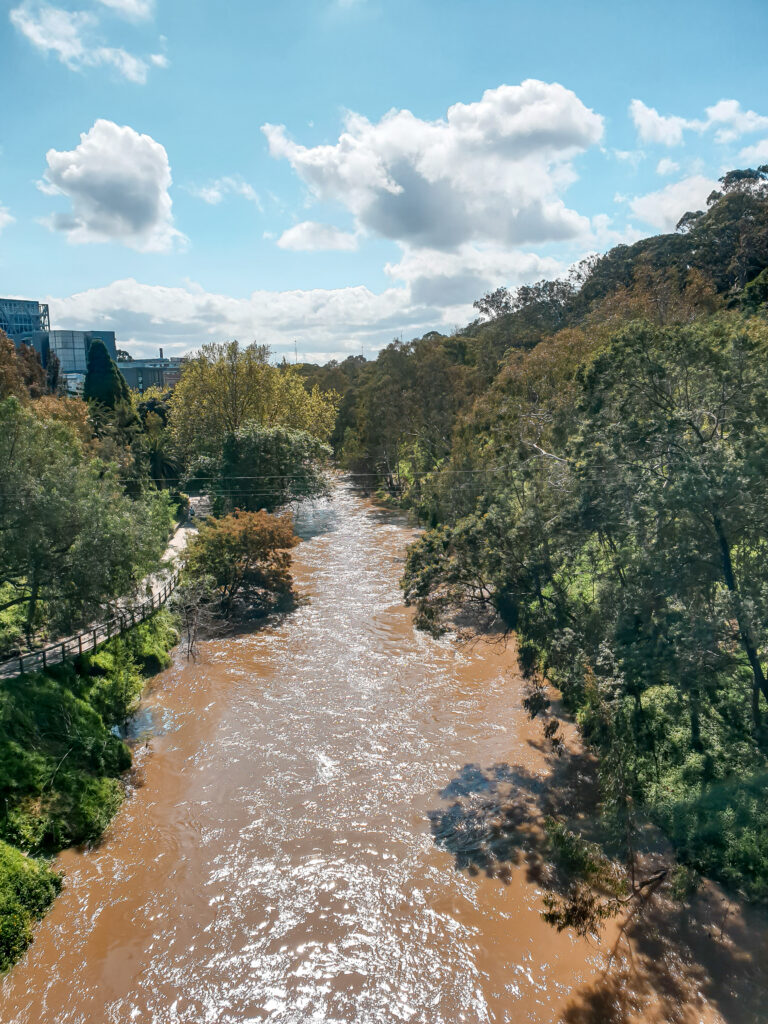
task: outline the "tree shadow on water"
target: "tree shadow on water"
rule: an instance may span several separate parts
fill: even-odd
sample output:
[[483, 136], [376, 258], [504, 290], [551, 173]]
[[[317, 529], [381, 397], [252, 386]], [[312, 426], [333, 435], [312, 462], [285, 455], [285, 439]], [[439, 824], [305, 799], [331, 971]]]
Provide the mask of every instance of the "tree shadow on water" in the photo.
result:
[[627, 928], [630, 956], [611, 960], [598, 979], [574, 992], [561, 1018], [562, 1024], [628, 1024], [643, 1020], [662, 1021], [666, 1024], [697, 1024], [707, 1017], [705, 1006], [715, 1010], [725, 1024], [764, 1024], [768, 1019], [768, 916], [764, 908], [730, 901], [716, 885], [704, 883], [701, 893], [683, 902], [663, 895]]
[[466, 764], [439, 794], [449, 806], [428, 812], [433, 838], [437, 846], [453, 855], [457, 869], [473, 875], [484, 874], [508, 884], [511, 878], [511, 866], [526, 863], [530, 880], [538, 880], [541, 862], [539, 851], [543, 836], [542, 823], [547, 801], [546, 780], [521, 768], [499, 763], [485, 770], [476, 764]]
[[[669, 1024], [697, 1024], [704, 1019], [721, 1020], [728, 1024], [766, 1024], [768, 1020], [768, 911], [729, 900], [718, 887], [706, 882], [700, 893], [682, 902], [662, 892], [642, 911], [619, 925], [618, 936], [604, 947], [604, 968], [596, 977], [572, 992], [557, 1021], [561, 1024], [637, 1024], [642, 1021]], [[484, 768], [475, 763], [466, 764], [439, 794], [445, 805], [428, 812], [434, 843], [453, 856], [456, 869], [509, 884], [515, 867], [524, 866], [527, 879], [541, 887], [561, 892], [564, 883], [547, 854], [543, 824], [546, 816], [555, 815], [578, 821], [580, 830], [587, 833], [596, 826], [588, 763], [564, 759], [551, 765], [551, 774], [536, 775], [523, 768], [500, 763]], [[720, 1016], [706, 1017], [708, 1006]]]

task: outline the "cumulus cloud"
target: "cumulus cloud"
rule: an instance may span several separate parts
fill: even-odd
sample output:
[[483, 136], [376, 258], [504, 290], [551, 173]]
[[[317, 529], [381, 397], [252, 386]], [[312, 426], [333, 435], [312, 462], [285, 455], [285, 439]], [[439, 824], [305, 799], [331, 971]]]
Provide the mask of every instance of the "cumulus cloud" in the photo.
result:
[[761, 165], [768, 162], [768, 137], [751, 146], [742, 149], [739, 155], [740, 160], [748, 164]]
[[309, 221], [304, 221], [285, 231], [277, 241], [279, 247], [287, 250], [300, 251], [313, 251], [326, 250], [349, 251], [357, 249], [358, 241], [357, 236], [353, 233], [346, 232], [332, 225]]
[[315, 199], [339, 203], [354, 214], [359, 228], [410, 246], [449, 251], [471, 242], [513, 245], [573, 239], [589, 231], [589, 221], [565, 205], [560, 194], [575, 179], [572, 158], [598, 142], [603, 135], [603, 118], [585, 106], [574, 93], [560, 85], [529, 80], [519, 85], [487, 90], [479, 102], [452, 105], [443, 120], [423, 121], [407, 110], [392, 110], [376, 123], [350, 112], [336, 144], [306, 147], [290, 139], [284, 126], [262, 125], [272, 156], [288, 160]]
[[98, 0], [98, 2], [111, 9], [122, 16], [132, 20], [141, 20], [151, 18], [154, 12], [154, 0]]
[[629, 204], [633, 214], [645, 223], [649, 224], [661, 231], [672, 231], [681, 217], [685, 212], [704, 209], [708, 195], [719, 186], [717, 182], [701, 175], [694, 175], [671, 184], [659, 190], [631, 199]]
[[738, 101], [732, 99], [720, 101], [706, 110], [707, 118], [705, 127], [714, 129], [716, 142], [728, 143], [744, 135], [768, 129], [768, 117], [760, 115], [751, 110], [743, 111]]
[[681, 117], [673, 115], [662, 115], [655, 109], [648, 106], [638, 99], [633, 99], [630, 104], [630, 113], [638, 133], [639, 138], [644, 142], [674, 146], [682, 143], [684, 129], [691, 127], [692, 123]]
[[90, 67], [108, 66], [129, 81], [139, 84], [145, 84], [150, 66], [147, 61], [130, 53], [122, 48], [101, 45], [94, 32], [99, 23], [91, 12], [70, 11], [33, 0], [25, 0], [22, 4], [11, 11], [9, 17], [15, 28], [25, 36], [31, 44], [44, 53], [54, 53], [67, 68], [77, 71]]
[[391, 278], [407, 283], [413, 303], [441, 307], [471, 306], [473, 301], [490, 289], [503, 285], [509, 286], [540, 279], [556, 277], [565, 269], [558, 260], [531, 253], [497, 247], [481, 247], [465, 244], [453, 253], [437, 250], [407, 248], [399, 262], [386, 264], [385, 271]]
[[238, 176], [223, 176], [204, 186], [187, 186], [187, 191], [210, 205], [219, 205], [227, 195], [239, 196], [254, 203], [261, 209], [261, 200], [253, 187]]
[[246, 343], [254, 339], [270, 345], [277, 356], [293, 350], [294, 338], [305, 357], [321, 362], [359, 352], [362, 345], [369, 356], [397, 336], [416, 337], [434, 329], [446, 331], [475, 317], [471, 302], [490, 288], [502, 283], [530, 281], [559, 272], [562, 268], [555, 261], [534, 255], [468, 248], [458, 253], [408, 251], [400, 262], [386, 267], [394, 285], [376, 293], [364, 286], [288, 291], [256, 291], [244, 298], [208, 292], [194, 282], [178, 288], [144, 284], [130, 278], [65, 297], [48, 296], [54, 326], [68, 329], [101, 328], [115, 330], [121, 347], [127, 347], [135, 355], [154, 354], [159, 346], [172, 353], [185, 353], [209, 341], [236, 338]]
[[686, 130], [700, 133], [713, 130], [715, 141], [722, 144], [731, 142], [743, 135], [768, 129], [768, 118], [750, 110], [743, 110], [739, 102], [733, 99], [724, 99], [705, 109], [705, 119], [688, 119], [675, 115], [662, 115], [638, 99], [633, 99], [629, 109], [640, 139], [645, 142], [674, 146], [681, 144]]
[[320, 360], [360, 351], [361, 342], [369, 353], [392, 340], [396, 334], [416, 335], [445, 324], [446, 311], [413, 304], [407, 287], [393, 287], [376, 294], [364, 286], [342, 288], [284, 291], [256, 291], [244, 299], [208, 292], [193, 283], [181, 288], [142, 284], [130, 278], [63, 298], [49, 297], [53, 322], [59, 327], [71, 329], [100, 326], [116, 331], [122, 347], [126, 344], [134, 354], [155, 353], [159, 344], [168, 352], [186, 352], [212, 340], [238, 339], [245, 342], [255, 340], [270, 344], [277, 355], [292, 350], [294, 338], [299, 341], [299, 349]]
[[172, 179], [166, 149], [151, 137], [107, 120], [97, 120], [89, 132], [81, 134], [79, 146], [70, 151], [49, 150], [46, 157], [48, 167], [39, 186], [46, 194], [65, 197], [71, 201], [71, 213], [54, 215], [50, 222], [52, 228], [66, 233], [70, 243], [115, 241], [141, 251], [161, 251], [170, 249], [174, 242], [184, 237], [173, 227], [172, 204], [169, 189]]
[[681, 166], [676, 162], [668, 158], [662, 158], [657, 165], [656, 172], [661, 176], [667, 176], [678, 172]]
[[15, 219], [11, 214], [7, 207], [1, 204], [0, 203], [0, 232], [11, 223], [15, 221]]

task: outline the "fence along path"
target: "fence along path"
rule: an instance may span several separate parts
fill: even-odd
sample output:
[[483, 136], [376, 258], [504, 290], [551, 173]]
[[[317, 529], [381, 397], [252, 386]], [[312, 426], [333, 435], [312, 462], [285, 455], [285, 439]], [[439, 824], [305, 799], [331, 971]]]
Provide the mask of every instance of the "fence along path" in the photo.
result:
[[143, 621], [164, 605], [178, 584], [179, 570], [172, 564], [185, 547], [190, 535], [196, 532], [196, 527], [190, 521], [176, 530], [169, 543], [163, 558], [166, 567], [159, 573], [149, 577], [143, 581], [152, 591], [146, 599], [129, 604], [123, 602], [110, 618], [92, 624], [80, 633], [58, 640], [43, 648], [25, 653], [0, 663], [0, 679], [12, 678], [21, 674], [45, 669], [86, 652], [92, 650]]
[[94, 649], [143, 621], [164, 605], [177, 586], [180, 571], [174, 569], [170, 574], [148, 598], [130, 606], [123, 607], [112, 617], [93, 625], [83, 632], [60, 640], [42, 649], [28, 652], [0, 663], [0, 678], [10, 678], [25, 673], [42, 670]]

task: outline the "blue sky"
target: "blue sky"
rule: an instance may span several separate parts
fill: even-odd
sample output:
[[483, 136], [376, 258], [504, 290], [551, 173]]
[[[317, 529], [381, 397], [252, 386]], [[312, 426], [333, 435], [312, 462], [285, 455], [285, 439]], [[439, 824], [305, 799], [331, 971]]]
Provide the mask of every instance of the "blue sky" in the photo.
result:
[[768, 107], [764, 71], [768, 23], [766, 0], [735, 0], [728, 9], [706, 0], [532, 4], [515, 0], [227, 0], [6, 0], [0, 22], [4, 68], [0, 150], [0, 294], [49, 300], [55, 327], [110, 327], [133, 354], [184, 352], [208, 340], [267, 341], [278, 357], [298, 345], [300, 357], [323, 361], [436, 329], [447, 330], [472, 318], [472, 301], [490, 288], [555, 276], [586, 253], [673, 227], [683, 211], [701, 207], [719, 174], [731, 167], [768, 163]]

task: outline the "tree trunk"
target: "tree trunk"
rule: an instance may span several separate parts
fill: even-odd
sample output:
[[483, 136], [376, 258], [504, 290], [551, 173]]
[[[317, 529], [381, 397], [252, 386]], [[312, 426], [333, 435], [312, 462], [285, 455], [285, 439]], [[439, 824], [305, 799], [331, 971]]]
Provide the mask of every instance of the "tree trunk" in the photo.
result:
[[32, 645], [32, 638], [39, 593], [39, 583], [37, 577], [33, 569], [25, 626], [25, 633], [28, 647]]
[[736, 614], [740, 638], [753, 674], [753, 695], [752, 708], [755, 727], [760, 725], [759, 696], [761, 692], [768, 702], [768, 682], [760, 662], [756, 646], [743, 616], [740, 603], [740, 597], [733, 568], [729, 544], [720, 517], [713, 512], [713, 524], [720, 548], [724, 579], [729, 590], [736, 598]]

